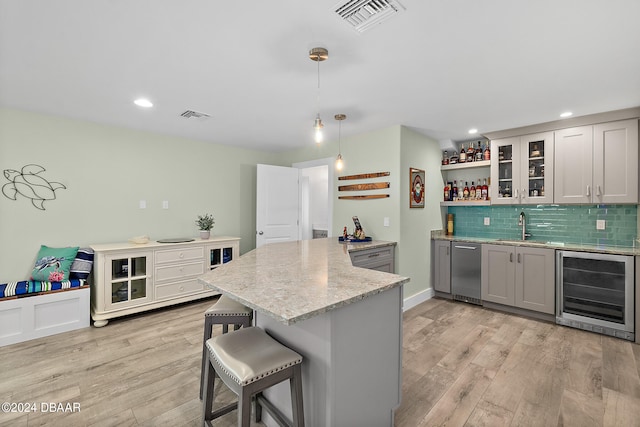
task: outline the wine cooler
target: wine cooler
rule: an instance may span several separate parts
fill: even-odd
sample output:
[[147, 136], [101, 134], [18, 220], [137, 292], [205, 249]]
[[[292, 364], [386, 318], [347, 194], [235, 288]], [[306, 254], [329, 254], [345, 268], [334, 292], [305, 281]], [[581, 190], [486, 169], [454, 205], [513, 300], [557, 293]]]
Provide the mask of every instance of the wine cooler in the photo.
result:
[[635, 337], [634, 324], [634, 257], [618, 255], [567, 251], [557, 251], [556, 271], [557, 275], [556, 323], [634, 341]]

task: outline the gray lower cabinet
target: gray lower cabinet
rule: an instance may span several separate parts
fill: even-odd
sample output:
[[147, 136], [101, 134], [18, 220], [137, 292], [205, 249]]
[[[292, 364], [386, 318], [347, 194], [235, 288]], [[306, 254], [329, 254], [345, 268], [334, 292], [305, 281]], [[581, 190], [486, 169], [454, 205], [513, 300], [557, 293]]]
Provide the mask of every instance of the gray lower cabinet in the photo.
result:
[[481, 300], [549, 314], [555, 314], [555, 251], [552, 249], [483, 244], [482, 249]]
[[440, 292], [451, 293], [451, 241], [435, 240], [434, 243], [434, 290]]
[[349, 253], [353, 266], [391, 273], [395, 272], [394, 264], [395, 265], [395, 245], [388, 245], [385, 246], [361, 250], [352, 250]]

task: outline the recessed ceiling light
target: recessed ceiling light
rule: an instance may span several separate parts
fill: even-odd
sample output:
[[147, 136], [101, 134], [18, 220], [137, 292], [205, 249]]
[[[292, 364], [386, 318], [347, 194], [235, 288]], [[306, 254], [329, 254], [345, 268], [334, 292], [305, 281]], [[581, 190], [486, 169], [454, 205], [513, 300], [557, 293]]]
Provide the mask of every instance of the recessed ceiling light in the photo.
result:
[[134, 104], [135, 104], [140, 107], [147, 108], [149, 108], [153, 106], [153, 103], [147, 99], [141, 98], [134, 100]]
[[474, 128], [470, 129], [469, 129], [468, 133], [470, 134], [474, 134], [478, 133], [478, 129]]
[[564, 112], [560, 114], [560, 117], [564, 118], [572, 116], [573, 113], [569, 111], [565, 112]]

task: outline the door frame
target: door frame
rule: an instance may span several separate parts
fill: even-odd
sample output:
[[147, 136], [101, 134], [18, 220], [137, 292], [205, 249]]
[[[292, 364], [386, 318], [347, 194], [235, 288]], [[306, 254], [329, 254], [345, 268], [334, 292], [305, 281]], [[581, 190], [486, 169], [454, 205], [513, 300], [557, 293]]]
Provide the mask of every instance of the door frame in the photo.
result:
[[[331, 157], [327, 158], [319, 159], [308, 161], [293, 163], [291, 167], [301, 169], [310, 168], [320, 166], [328, 166], [327, 170], [328, 176], [328, 191], [327, 195], [328, 211], [327, 225], [328, 231], [328, 237], [333, 237], [332, 233], [334, 197], [335, 166], [335, 159]], [[302, 219], [302, 205], [300, 202], [299, 209], [300, 209], [299, 216]], [[300, 197], [299, 200], [303, 200]]]

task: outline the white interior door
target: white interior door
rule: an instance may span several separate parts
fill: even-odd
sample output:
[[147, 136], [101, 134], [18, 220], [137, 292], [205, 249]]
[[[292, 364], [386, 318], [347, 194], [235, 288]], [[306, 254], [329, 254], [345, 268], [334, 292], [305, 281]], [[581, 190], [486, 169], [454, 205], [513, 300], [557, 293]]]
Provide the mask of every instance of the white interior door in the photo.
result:
[[299, 175], [299, 169], [295, 168], [258, 164], [257, 169], [256, 232], [256, 248], [268, 243], [299, 240], [299, 191], [298, 187]]

